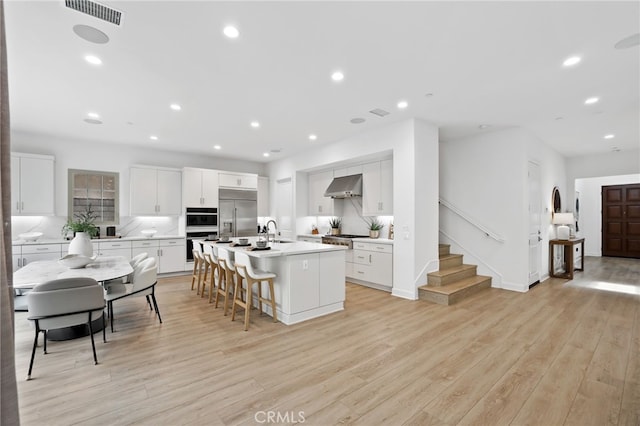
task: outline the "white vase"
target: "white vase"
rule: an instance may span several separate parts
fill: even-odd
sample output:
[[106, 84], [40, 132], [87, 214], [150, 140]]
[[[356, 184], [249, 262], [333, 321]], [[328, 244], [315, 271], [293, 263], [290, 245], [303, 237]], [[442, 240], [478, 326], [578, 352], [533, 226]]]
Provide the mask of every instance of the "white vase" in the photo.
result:
[[93, 256], [93, 247], [90, 238], [89, 234], [85, 232], [76, 232], [75, 236], [70, 243], [68, 251], [68, 254], [74, 254], [83, 255], [89, 257]]

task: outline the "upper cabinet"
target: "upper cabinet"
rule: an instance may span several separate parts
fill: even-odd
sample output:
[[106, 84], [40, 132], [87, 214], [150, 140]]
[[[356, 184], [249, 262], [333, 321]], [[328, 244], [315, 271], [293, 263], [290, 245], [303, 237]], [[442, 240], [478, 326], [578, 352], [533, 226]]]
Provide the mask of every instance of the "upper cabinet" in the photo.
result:
[[392, 159], [389, 159], [363, 165], [363, 198], [362, 202], [363, 208], [363, 216], [388, 216], [393, 215], [393, 164]]
[[220, 187], [236, 189], [247, 189], [258, 190], [258, 176], [254, 174], [228, 173], [219, 173], [219, 185]]
[[270, 216], [269, 191], [269, 177], [258, 177], [257, 205], [258, 217], [265, 217]]
[[130, 170], [130, 208], [132, 216], [140, 215], [141, 216], [169, 216], [182, 214], [181, 197], [182, 178], [180, 170], [145, 167], [132, 167]]
[[338, 211], [335, 200], [329, 197], [325, 197], [324, 194], [326, 190], [331, 183], [334, 176], [333, 171], [325, 171], [327, 172], [314, 173], [308, 175], [308, 215], [325, 216], [337, 216], [341, 215]]
[[183, 203], [184, 207], [218, 207], [219, 172], [216, 170], [192, 168], [183, 168], [183, 180], [184, 184], [183, 191], [184, 201]]
[[54, 182], [54, 156], [39, 155], [15, 153], [11, 153], [11, 196], [12, 204], [11, 215], [35, 215], [39, 216], [50, 215], [54, 215], [54, 195], [55, 191]]

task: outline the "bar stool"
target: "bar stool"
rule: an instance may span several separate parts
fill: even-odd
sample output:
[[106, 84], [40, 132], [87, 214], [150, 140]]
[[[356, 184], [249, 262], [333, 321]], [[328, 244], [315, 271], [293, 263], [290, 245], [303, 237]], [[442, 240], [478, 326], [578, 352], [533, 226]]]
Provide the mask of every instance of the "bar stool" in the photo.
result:
[[235, 266], [233, 262], [230, 258], [229, 250], [218, 246], [218, 269], [219, 270], [218, 287], [216, 292], [215, 307], [216, 309], [218, 306], [219, 298], [221, 295], [225, 298], [223, 308], [224, 315], [226, 316], [228, 311], [228, 306], [234, 287]]
[[[202, 278], [203, 268], [207, 268], [208, 271], [208, 265], [206, 265], [204, 259], [200, 243], [194, 242], [192, 251], [194, 260], [194, 267], [192, 277], [191, 289], [192, 291], [197, 280], [197, 294], [200, 294], [200, 285]], [[206, 278], [206, 272], [205, 275]]]
[[[235, 252], [235, 268], [238, 275], [235, 287], [231, 321], [234, 321], [236, 306], [239, 306], [245, 309], [244, 330], [247, 331], [249, 326], [250, 313], [253, 303], [253, 285], [258, 284], [258, 301], [260, 314], [263, 314], [262, 302], [271, 304], [273, 322], [277, 322], [277, 313], [275, 301], [274, 284], [275, 273], [255, 269], [251, 266], [250, 257], [245, 253]], [[262, 282], [267, 282], [269, 287], [270, 298], [266, 298], [262, 296]], [[242, 282], [243, 278], [247, 283], [245, 290], [242, 286]], [[246, 293], [245, 301], [242, 301], [241, 294]]]
[[216, 286], [216, 280], [219, 276], [218, 267], [219, 267], [218, 263], [217, 256], [214, 249], [211, 245], [207, 244], [203, 244], [203, 257], [206, 264], [205, 269], [205, 274], [203, 280], [203, 286], [201, 294], [201, 297], [204, 297], [204, 293], [207, 286], [207, 269], [210, 269], [211, 273], [209, 283], [209, 303], [213, 302], [212, 301]]

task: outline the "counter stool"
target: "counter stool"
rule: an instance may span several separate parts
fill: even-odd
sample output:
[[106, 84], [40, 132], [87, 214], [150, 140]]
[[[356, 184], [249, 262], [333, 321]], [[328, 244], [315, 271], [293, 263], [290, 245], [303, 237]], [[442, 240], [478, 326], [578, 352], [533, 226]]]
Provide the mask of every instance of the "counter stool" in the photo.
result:
[[216, 276], [219, 276], [217, 255], [215, 253], [211, 245], [207, 244], [203, 244], [203, 256], [205, 264], [205, 271], [203, 279], [203, 286], [201, 294], [201, 298], [205, 297], [204, 296], [205, 290], [207, 286], [207, 269], [211, 271], [209, 283], [209, 290], [208, 295], [209, 303], [213, 302], [212, 301], [216, 286]]
[[[258, 302], [260, 315], [263, 313], [262, 302], [271, 304], [273, 322], [277, 322], [277, 313], [275, 301], [274, 284], [274, 279], [277, 274], [252, 268], [249, 256], [245, 253], [235, 252], [235, 267], [238, 278], [235, 285], [234, 298], [232, 312], [232, 322], [235, 317], [236, 305], [245, 309], [244, 330], [247, 331], [249, 326], [250, 313], [253, 303], [253, 285], [257, 283], [258, 289]], [[267, 282], [269, 287], [270, 298], [266, 298], [262, 296], [262, 282]], [[246, 280], [246, 289], [242, 287], [242, 279]], [[241, 294], [246, 293], [245, 301], [242, 301]]]
[[218, 286], [216, 293], [215, 308], [218, 307], [219, 298], [221, 295], [225, 298], [223, 308], [223, 312], [225, 316], [227, 315], [229, 302], [234, 288], [235, 267], [233, 262], [230, 258], [229, 250], [220, 247], [217, 248], [218, 254], [218, 269], [219, 271]]
[[197, 282], [197, 294], [200, 294], [200, 285], [202, 278], [203, 268], [205, 267], [205, 263], [203, 255], [202, 250], [199, 243], [194, 243], [192, 253], [193, 253], [194, 267], [192, 277], [191, 290], [193, 290], [196, 282]]

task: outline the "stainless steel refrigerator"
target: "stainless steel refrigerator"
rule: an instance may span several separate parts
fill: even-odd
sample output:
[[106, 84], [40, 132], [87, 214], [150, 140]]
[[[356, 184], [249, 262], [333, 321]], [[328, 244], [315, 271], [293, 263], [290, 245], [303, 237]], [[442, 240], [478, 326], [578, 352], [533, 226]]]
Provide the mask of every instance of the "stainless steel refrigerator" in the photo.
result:
[[219, 231], [220, 235], [226, 235], [230, 237], [244, 237], [257, 235], [257, 191], [248, 190], [219, 189]]

